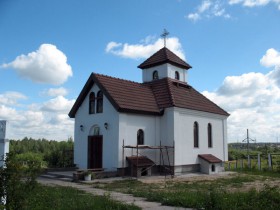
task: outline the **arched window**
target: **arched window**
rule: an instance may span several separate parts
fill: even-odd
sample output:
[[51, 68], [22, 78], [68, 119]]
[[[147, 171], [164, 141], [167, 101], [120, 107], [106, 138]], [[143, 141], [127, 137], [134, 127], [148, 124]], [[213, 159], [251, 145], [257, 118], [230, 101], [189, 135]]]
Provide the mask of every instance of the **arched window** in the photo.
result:
[[199, 147], [199, 126], [197, 122], [194, 122], [193, 130], [194, 138], [194, 147], [197, 148]]
[[175, 79], [180, 80], [180, 76], [178, 71], [176, 71], [175, 74]]
[[158, 71], [154, 71], [153, 74], [153, 80], [155, 80], [159, 79], [158, 75]]
[[137, 132], [137, 145], [144, 145], [144, 131], [141, 129], [140, 128]]
[[103, 95], [102, 91], [99, 91], [97, 94], [97, 102], [96, 113], [102, 113], [103, 111]]
[[208, 125], [208, 147], [212, 147], [212, 126], [209, 122]]
[[95, 112], [95, 93], [93, 92], [91, 92], [89, 96], [89, 114], [94, 114]]

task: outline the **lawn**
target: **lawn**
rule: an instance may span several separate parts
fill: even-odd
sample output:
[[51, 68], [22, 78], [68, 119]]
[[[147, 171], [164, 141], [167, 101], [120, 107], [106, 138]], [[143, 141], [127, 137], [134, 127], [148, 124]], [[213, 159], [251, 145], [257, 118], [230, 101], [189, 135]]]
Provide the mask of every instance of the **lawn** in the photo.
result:
[[118, 181], [111, 183], [95, 183], [94, 186], [95, 187], [132, 194], [135, 196], [144, 197], [151, 201], [156, 201], [166, 205], [200, 209], [225, 209], [229, 210], [234, 209], [279, 209], [280, 197], [280, 186], [273, 183], [280, 183], [280, 178], [255, 175], [239, 174], [224, 178], [192, 180], [193, 179], [177, 179], [161, 182], [148, 183], [137, 180], [132, 180]]
[[93, 210], [91, 209], [98, 210], [138, 210], [141, 209], [133, 205], [129, 205], [120, 203], [121, 202], [114, 201], [110, 199], [109, 195], [105, 196], [95, 196], [91, 195], [70, 187], [54, 187], [38, 185], [35, 190], [34, 194], [28, 198], [25, 207], [22, 209], [31, 210], [29, 209], [36, 210], [47, 210], [51, 209], [58, 210]]

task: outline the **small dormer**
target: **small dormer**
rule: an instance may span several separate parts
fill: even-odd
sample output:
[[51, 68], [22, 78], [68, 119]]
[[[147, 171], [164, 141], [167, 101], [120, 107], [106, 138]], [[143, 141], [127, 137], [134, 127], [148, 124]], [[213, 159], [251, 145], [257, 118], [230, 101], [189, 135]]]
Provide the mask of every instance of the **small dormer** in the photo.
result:
[[192, 67], [191, 66], [172, 52], [171, 52], [168, 48], [164, 47], [158, 51], [146, 60], [141, 64], [137, 67], [143, 70], [142, 74], [142, 78], [143, 82], [150, 82], [154, 80], [160, 79], [168, 77], [174, 79], [176, 79], [182, 82], [186, 82], [187, 84], [187, 70]]

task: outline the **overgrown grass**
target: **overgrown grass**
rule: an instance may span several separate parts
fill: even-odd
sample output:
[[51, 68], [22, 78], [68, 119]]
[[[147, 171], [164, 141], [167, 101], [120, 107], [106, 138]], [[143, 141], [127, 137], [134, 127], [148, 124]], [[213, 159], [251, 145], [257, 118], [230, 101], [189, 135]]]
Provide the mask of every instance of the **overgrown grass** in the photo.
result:
[[140, 209], [139, 207], [132, 205], [123, 204], [119, 202], [111, 200], [109, 195], [99, 196], [95, 196], [91, 195], [70, 187], [54, 187], [38, 185], [32, 197], [28, 198], [27, 203], [24, 209], [29, 210], [29, 209], [36, 210], [47, 210], [51, 209], [68, 210], [85, 210], [89, 209], [100, 210], [132, 210], [136, 209], [136, 210]]
[[[96, 184], [95, 187], [100, 187], [109, 190], [113, 190], [132, 194], [135, 196], [144, 197], [151, 201], [156, 201], [166, 205], [200, 209], [225, 209], [229, 210], [234, 209], [279, 209], [280, 197], [280, 188], [266, 186], [259, 192], [255, 190], [251, 190], [247, 192], [243, 190], [244, 184], [256, 181], [262, 181], [266, 179], [266, 177], [246, 175], [239, 175], [228, 178], [222, 178], [214, 180], [197, 181], [191, 182], [193, 181], [169, 181], [165, 183], [154, 183], [148, 184], [135, 180], [118, 181], [109, 184]], [[233, 188], [236, 190], [231, 190]]]
[[280, 172], [278, 171], [260, 170], [262, 171], [255, 169], [236, 169], [238, 170], [234, 170], [240, 173], [251, 175], [257, 175], [266, 177], [279, 178], [280, 178]]

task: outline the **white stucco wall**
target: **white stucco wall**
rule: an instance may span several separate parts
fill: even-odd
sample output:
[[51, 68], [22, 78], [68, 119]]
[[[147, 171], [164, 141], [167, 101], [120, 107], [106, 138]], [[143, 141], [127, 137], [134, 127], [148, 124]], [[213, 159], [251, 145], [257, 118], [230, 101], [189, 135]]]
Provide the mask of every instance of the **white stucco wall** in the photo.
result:
[[[174, 121], [175, 125], [174, 129], [175, 147], [175, 165], [199, 164], [198, 154], [212, 154], [220, 159], [224, 161], [227, 160], [227, 146], [227, 141], [226, 130], [223, 129], [226, 127], [226, 117], [220, 115], [197, 111], [178, 108], [174, 108]], [[194, 148], [193, 125], [195, 121], [199, 123], [199, 148]], [[213, 145], [210, 149], [208, 146], [208, 133], [207, 128], [209, 122], [212, 126], [212, 137]]]
[[175, 79], [175, 73], [177, 70], [180, 76], [180, 81], [185, 82], [187, 82], [187, 70], [180, 68], [177, 67], [173, 65], [167, 63], [158, 66], [145, 69], [142, 70], [142, 74], [143, 82], [149, 82], [153, 80], [153, 73], [154, 71], [158, 71], [159, 80], [160, 79], [165, 78], [167, 77]]
[[[222, 164], [223, 163], [210, 163], [202, 159], [200, 159], [200, 168], [202, 173], [209, 174], [215, 174], [220, 172], [223, 171]], [[216, 170], [212, 171], [212, 165], [214, 165], [214, 169]]]
[[[116, 166], [118, 163], [118, 138], [118, 134], [119, 130], [118, 125], [118, 119], [119, 121], [118, 113], [108, 100], [104, 94], [103, 97], [103, 113], [89, 114], [89, 94], [93, 91], [96, 96], [99, 89], [96, 84], [94, 85], [82, 104], [79, 108], [76, 114], [75, 119], [74, 144], [74, 162], [78, 167], [83, 169], [87, 168], [88, 154], [88, 136], [92, 134], [92, 126], [100, 126], [100, 133], [103, 137], [103, 167], [106, 170], [116, 170]], [[103, 127], [106, 121], [109, 125], [107, 130]], [[79, 125], [83, 125], [84, 129], [82, 132]]]
[[[119, 162], [118, 167], [122, 167], [123, 161], [123, 155], [122, 150], [123, 140], [125, 145], [137, 146], [137, 131], [141, 128], [144, 132], [144, 144], [152, 146], [158, 146], [160, 139], [160, 117], [158, 116], [145, 115], [135, 114], [120, 113], [119, 118], [120, 122], [119, 129], [119, 142], [120, 140], [119, 147], [120, 151], [119, 156]], [[147, 156], [156, 161], [157, 161], [156, 150], [150, 150], [144, 149], [146, 150], [139, 150], [141, 155]], [[124, 157], [129, 156], [136, 155], [136, 149], [125, 149]]]

